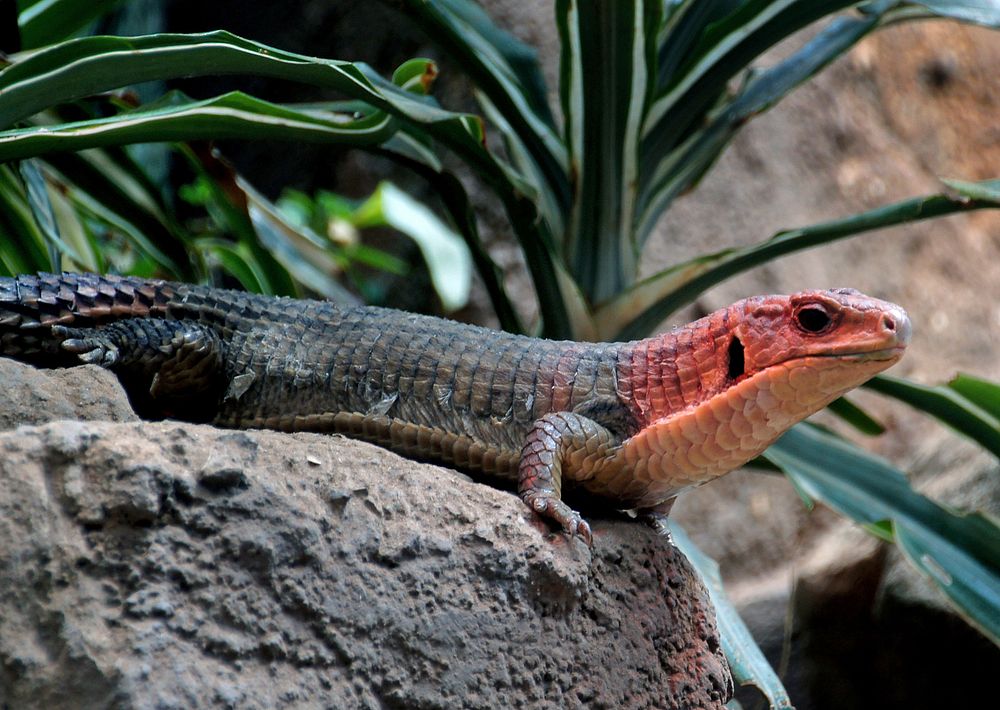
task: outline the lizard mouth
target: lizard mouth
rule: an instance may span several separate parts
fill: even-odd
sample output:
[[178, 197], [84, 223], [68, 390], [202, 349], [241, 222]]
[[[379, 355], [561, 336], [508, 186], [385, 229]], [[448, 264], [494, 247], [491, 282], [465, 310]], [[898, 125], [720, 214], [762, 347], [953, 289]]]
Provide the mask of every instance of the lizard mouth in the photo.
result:
[[889, 347], [863, 352], [854, 353], [832, 354], [825, 356], [854, 361], [858, 361], [877, 360], [875, 361], [900, 359], [905, 352], [906, 346], [902, 344]]
[[810, 354], [788, 360], [784, 362], [799, 362], [809, 360], [834, 360], [852, 362], [889, 362], [901, 359], [906, 349], [905, 345], [900, 344], [894, 346], [867, 351], [836, 353]]

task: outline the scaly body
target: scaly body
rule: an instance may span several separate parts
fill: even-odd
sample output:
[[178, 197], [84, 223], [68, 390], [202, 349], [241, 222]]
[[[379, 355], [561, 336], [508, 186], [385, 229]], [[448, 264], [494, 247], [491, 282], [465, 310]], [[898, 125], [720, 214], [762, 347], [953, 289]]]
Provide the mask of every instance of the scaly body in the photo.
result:
[[680, 490], [712, 479], [754, 458], [789, 427], [898, 360], [909, 338], [909, 322], [902, 308], [846, 289], [746, 299], [679, 329], [641, 341], [598, 344], [548, 341], [375, 307], [341, 307], [325, 302], [273, 298], [198, 286], [124, 277], [65, 274], [0, 278], [0, 354], [44, 365], [96, 362], [116, 370], [140, 413], [207, 421], [226, 427], [335, 432], [375, 442], [406, 455], [514, 480], [522, 497], [534, 510], [590, 541], [590, 527], [560, 499], [564, 484], [621, 509], [662, 510]]

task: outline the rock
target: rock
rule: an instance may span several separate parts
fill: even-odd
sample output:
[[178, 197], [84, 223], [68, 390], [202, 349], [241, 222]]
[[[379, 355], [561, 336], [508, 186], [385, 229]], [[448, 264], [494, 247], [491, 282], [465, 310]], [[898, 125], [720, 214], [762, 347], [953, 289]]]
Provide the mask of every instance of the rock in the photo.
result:
[[[263, 707], [425, 708], [490, 707], [719, 708], [732, 696], [732, 682], [704, 589], [683, 557], [648, 529], [624, 518], [595, 520], [594, 550], [547, 529], [512, 494], [472, 482], [453, 471], [410, 461], [376, 447], [334, 436], [227, 430], [178, 423], [57, 421], [0, 434], [0, 707]], [[91, 370], [48, 372], [19, 369], [31, 392], [65, 376], [106, 386]], [[50, 404], [25, 402], [28, 412]]]
[[65, 370], [51, 370], [40, 372], [35, 368], [6, 358], [0, 358], [0, 380], [2, 384], [3, 402], [0, 408], [0, 431], [12, 429], [21, 424], [35, 424], [64, 419], [122, 421], [138, 421], [118, 380], [110, 371], [91, 365]]

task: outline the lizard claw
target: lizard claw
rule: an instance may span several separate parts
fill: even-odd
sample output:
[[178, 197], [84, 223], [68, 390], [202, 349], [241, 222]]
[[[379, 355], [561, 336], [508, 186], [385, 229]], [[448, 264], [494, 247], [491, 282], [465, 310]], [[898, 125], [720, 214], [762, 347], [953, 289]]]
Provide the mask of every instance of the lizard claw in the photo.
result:
[[53, 334], [63, 339], [61, 343], [62, 348], [77, 355], [81, 361], [87, 364], [96, 364], [107, 368], [113, 366], [119, 359], [118, 348], [106, 339], [88, 330], [56, 325], [52, 327]]
[[668, 544], [673, 544], [672, 535], [667, 522], [667, 516], [650, 513], [640, 514], [640, 519], [647, 525], [653, 529], [656, 534], [665, 538]]
[[559, 524], [564, 532], [572, 537], [578, 537], [590, 547], [594, 546], [591, 526], [581, 515], [556, 497], [532, 492], [523, 496], [523, 500], [538, 514]]

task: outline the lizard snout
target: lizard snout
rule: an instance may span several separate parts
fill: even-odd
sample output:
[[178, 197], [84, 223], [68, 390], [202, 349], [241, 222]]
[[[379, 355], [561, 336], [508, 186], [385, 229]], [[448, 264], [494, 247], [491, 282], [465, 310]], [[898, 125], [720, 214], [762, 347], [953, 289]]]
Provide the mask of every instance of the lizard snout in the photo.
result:
[[907, 314], [902, 308], [896, 306], [886, 310], [882, 316], [881, 325], [882, 333], [888, 338], [894, 339], [896, 347], [904, 347], [909, 344], [912, 334], [912, 327], [911, 322]]

